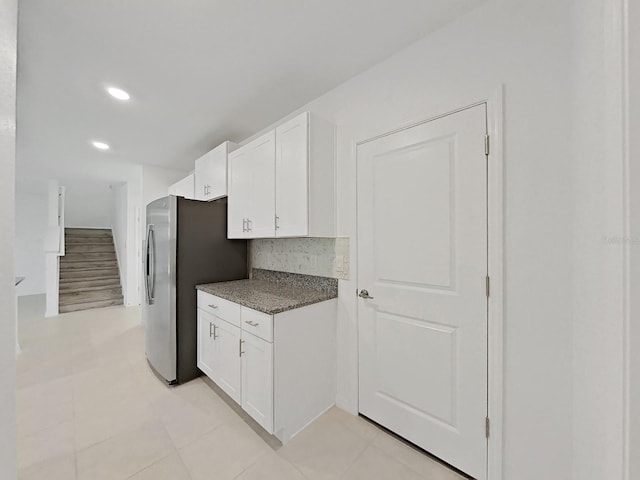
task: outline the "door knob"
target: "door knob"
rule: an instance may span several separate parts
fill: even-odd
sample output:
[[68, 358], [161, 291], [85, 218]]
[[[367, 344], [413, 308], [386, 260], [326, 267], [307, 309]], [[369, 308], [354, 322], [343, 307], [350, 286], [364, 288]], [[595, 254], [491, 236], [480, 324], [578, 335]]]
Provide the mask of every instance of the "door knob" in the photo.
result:
[[368, 291], [366, 289], [362, 289], [359, 294], [359, 298], [360, 297], [364, 299], [374, 299], [374, 297], [370, 296]]

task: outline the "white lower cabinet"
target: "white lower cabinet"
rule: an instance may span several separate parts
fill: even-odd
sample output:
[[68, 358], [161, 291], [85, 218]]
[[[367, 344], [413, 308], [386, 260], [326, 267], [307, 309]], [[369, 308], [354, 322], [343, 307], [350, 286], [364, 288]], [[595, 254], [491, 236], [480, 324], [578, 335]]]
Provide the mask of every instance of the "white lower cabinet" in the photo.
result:
[[[285, 443], [323, 413], [334, 405], [336, 392], [336, 318], [337, 300], [333, 299], [274, 315], [268, 315], [198, 291], [198, 367], [249, 414], [259, 425]], [[240, 328], [212, 313], [211, 305], [217, 306], [221, 314], [224, 301], [240, 309]], [[227, 315], [230, 321], [237, 322], [235, 315]]]
[[257, 337], [248, 332], [242, 331], [242, 384], [241, 405], [244, 410], [266, 430], [271, 433], [273, 432], [273, 344]]
[[214, 350], [216, 345], [213, 340], [214, 330], [214, 317], [199, 309], [197, 315], [198, 328], [197, 331], [197, 348], [198, 352], [197, 359], [197, 365], [199, 369], [209, 377], [213, 378], [215, 369], [214, 360], [215, 355]]
[[217, 317], [198, 309], [198, 367], [235, 401], [241, 403], [241, 359], [239, 354], [240, 350], [241, 329]]

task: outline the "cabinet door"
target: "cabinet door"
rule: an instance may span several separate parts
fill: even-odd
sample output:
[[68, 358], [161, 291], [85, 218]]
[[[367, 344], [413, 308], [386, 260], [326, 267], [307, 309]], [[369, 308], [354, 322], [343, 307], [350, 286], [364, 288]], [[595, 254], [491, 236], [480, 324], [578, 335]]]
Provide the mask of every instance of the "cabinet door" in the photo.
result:
[[194, 199], [194, 174], [191, 174], [186, 177], [170, 186], [168, 190], [168, 194], [183, 197], [189, 199]]
[[247, 228], [250, 211], [252, 191], [251, 190], [252, 168], [251, 150], [245, 146], [233, 152], [229, 157], [229, 176], [228, 209], [228, 238], [250, 238], [250, 233]]
[[228, 142], [225, 142], [211, 151], [207, 157], [206, 164], [207, 174], [208, 180], [207, 185], [208, 199], [214, 200], [223, 197], [227, 195], [227, 170], [228, 148]]
[[203, 156], [199, 158], [195, 161], [194, 182], [194, 199], [204, 201], [208, 200], [206, 193], [207, 193], [207, 185], [209, 180], [207, 170], [207, 159], [208, 153]]
[[214, 200], [227, 195], [227, 159], [229, 147], [229, 142], [225, 142], [195, 161], [195, 189], [196, 199], [201, 200]]
[[213, 380], [215, 367], [214, 362], [214, 351], [215, 345], [214, 338], [214, 317], [198, 308], [197, 315], [198, 328], [197, 331], [197, 366], [203, 373]]
[[250, 192], [249, 229], [249, 238], [275, 237], [275, 131], [271, 131], [247, 145], [249, 149], [250, 166]]
[[306, 112], [285, 123], [276, 129], [276, 209], [276, 236], [282, 237], [301, 236], [308, 236], [308, 214], [309, 184], [308, 180], [309, 156], [309, 122], [308, 113]]
[[241, 332], [239, 328], [224, 321], [216, 317], [212, 317], [215, 328], [213, 358], [212, 380], [235, 401], [241, 403], [241, 367], [240, 348]]
[[268, 432], [273, 434], [273, 344], [265, 341], [247, 332], [242, 332], [242, 408]]

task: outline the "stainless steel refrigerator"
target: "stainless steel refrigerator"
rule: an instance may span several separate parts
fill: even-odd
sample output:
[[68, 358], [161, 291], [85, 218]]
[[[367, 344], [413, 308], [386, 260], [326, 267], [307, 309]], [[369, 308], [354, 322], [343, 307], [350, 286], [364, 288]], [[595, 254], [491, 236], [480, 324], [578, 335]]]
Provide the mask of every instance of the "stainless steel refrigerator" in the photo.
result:
[[195, 285], [205, 283], [235, 280], [247, 278], [247, 244], [245, 240], [227, 240], [227, 198], [218, 201], [206, 202], [185, 199], [181, 197], [168, 196], [149, 203], [146, 210], [146, 232], [145, 249], [143, 253], [145, 298], [143, 304], [143, 319], [146, 331], [146, 356], [153, 369], [169, 384], [184, 383], [200, 375], [197, 365], [197, 296]]

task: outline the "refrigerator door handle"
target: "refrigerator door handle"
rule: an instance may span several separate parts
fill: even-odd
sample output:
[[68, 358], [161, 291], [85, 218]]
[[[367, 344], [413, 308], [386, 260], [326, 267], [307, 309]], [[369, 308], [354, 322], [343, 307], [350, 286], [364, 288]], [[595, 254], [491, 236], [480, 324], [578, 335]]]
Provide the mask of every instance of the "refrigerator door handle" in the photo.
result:
[[150, 240], [151, 248], [150, 246], [151, 262], [150, 268], [151, 266], [150, 276], [151, 284], [150, 293], [151, 303], [154, 303], [155, 299], [156, 273], [156, 262], [155, 239], [155, 232], [152, 224], [151, 226], [150, 231]]
[[151, 305], [154, 303], [155, 283], [155, 255], [153, 225], [147, 225], [146, 248], [145, 277], [146, 294], [147, 304]]

